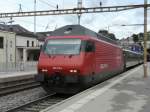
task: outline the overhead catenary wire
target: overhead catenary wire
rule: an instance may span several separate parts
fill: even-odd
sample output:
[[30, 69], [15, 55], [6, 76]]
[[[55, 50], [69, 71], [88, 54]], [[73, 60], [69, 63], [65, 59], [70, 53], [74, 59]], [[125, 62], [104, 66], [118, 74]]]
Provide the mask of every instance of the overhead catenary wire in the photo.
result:
[[53, 4], [53, 5], [57, 5], [57, 3], [55, 3], [50, 0], [46, 0], [47, 2]]
[[21, 7], [28, 10], [31, 9], [23, 4], [24, 3], [19, 2], [15, 2], [11, 0], [5, 0], [12, 4], [16, 6], [17, 8], [20, 3], [21, 5]]
[[39, 0], [40, 2], [45, 4], [53, 8], [56, 8], [56, 6], [52, 5], [49, 3], [43, 0]]
[[[22, 20], [18, 20], [16, 21], [20, 21], [24, 23], [30, 24], [34, 24], [34, 22]], [[39, 24], [35, 24], [40, 27], [44, 27], [46, 26]]]
[[11, 0], [5, 0], [12, 4], [17, 6], [18, 4], [18, 3]]
[[20, 3], [22, 7], [22, 10], [27, 9], [25, 10], [29, 10], [31, 8], [24, 6], [26, 5], [24, 5]]

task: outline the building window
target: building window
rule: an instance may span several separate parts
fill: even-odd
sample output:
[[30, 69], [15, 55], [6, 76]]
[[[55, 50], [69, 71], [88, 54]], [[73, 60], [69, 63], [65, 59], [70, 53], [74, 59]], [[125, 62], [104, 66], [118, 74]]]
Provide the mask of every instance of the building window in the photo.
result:
[[27, 47], [29, 47], [29, 40], [27, 40]]
[[34, 47], [34, 41], [32, 41], [32, 47]]
[[0, 37], [0, 48], [4, 48], [4, 38], [2, 37]]
[[12, 48], [12, 41], [10, 41], [10, 48]]

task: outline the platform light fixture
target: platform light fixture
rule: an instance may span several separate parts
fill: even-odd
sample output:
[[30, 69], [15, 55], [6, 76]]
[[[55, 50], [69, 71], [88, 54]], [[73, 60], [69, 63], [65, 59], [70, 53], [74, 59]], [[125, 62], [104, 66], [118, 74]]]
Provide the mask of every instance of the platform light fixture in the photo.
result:
[[43, 69], [40, 71], [44, 72], [48, 72], [48, 70], [47, 69]]

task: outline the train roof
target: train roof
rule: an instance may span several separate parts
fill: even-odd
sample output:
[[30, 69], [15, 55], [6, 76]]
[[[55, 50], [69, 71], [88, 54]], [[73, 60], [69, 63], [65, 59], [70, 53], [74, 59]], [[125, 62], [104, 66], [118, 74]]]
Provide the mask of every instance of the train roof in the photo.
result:
[[72, 36], [81, 35], [86, 35], [90, 36], [97, 37], [97, 33], [84, 27], [80, 25], [67, 25], [65, 26], [60, 28], [53, 31], [51, 35], [54, 36], [63, 36], [74, 35]]
[[66, 25], [66, 26], [59, 28], [55, 30], [51, 33], [51, 36], [71, 36], [69, 35], [74, 36], [78, 36], [80, 35], [85, 36], [83, 35], [88, 36], [95, 37], [95, 38], [106, 41], [110, 43], [117, 44], [117, 42], [101, 34], [95, 32], [83, 26], [79, 25]]

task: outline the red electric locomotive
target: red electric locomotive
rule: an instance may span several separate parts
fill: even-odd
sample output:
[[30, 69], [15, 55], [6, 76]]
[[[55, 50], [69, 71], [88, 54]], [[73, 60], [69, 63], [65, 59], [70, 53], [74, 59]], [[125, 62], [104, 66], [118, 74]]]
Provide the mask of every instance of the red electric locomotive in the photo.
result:
[[58, 29], [53, 32], [52, 35], [45, 40], [45, 44], [43, 45], [39, 59], [38, 66], [38, 74], [36, 77], [37, 80], [41, 82], [41, 84], [46, 91], [52, 91], [64, 93], [73, 93], [97, 83], [106, 79], [107, 78], [112, 76], [124, 70], [125, 65], [124, 62], [123, 50], [119, 47], [118, 47], [116, 43], [110, 39], [105, 37], [90, 30], [80, 25], [68, 25], [66, 26]]

